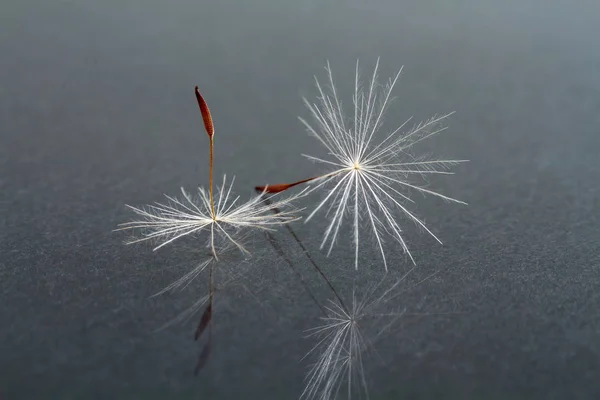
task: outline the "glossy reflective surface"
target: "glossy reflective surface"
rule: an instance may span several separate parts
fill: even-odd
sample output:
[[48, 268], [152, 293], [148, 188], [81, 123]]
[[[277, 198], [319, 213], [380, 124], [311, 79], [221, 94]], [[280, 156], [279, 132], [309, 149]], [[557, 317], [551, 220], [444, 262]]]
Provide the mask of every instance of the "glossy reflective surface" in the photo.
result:
[[[456, 169], [457, 175], [432, 181], [437, 189], [470, 203], [466, 207], [425, 199], [415, 208], [444, 243], [443, 247], [416, 231], [409, 243], [419, 264], [413, 281], [439, 272], [401, 297], [394, 306], [429, 315], [402, 319], [377, 348], [384, 362], [369, 360], [371, 398], [537, 398], [596, 398], [600, 392], [600, 296], [600, 133], [600, 50], [600, 8], [595, 2], [489, 1], [446, 2], [346, 1], [160, 2], [159, 1], [15, 1], [1, 5], [0, 68], [0, 398], [133, 398], [288, 399], [300, 395], [307, 363], [298, 361], [313, 343], [302, 338], [304, 330], [316, 325], [320, 312], [293, 271], [267, 247], [254, 258], [245, 286], [224, 294], [214, 316], [217, 339], [208, 365], [198, 378], [191, 374], [201, 346], [193, 341], [196, 319], [156, 333], [152, 332], [199, 298], [194, 290], [147, 300], [195, 262], [196, 253], [177, 246], [154, 254], [149, 246], [122, 246], [123, 235], [110, 231], [132, 217], [123, 204], [146, 204], [208, 182], [208, 145], [192, 90], [198, 84], [210, 107], [215, 124], [215, 173], [236, 175], [238, 194], [247, 198], [256, 184], [289, 182], [321, 172], [320, 167], [302, 158], [300, 153], [325, 154], [318, 143], [306, 134], [295, 116], [308, 117], [300, 96], [315, 96], [312, 78], [330, 60], [343, 97], [350, 105], [355, 59], [360, 58], [367, 72], [380, 55], [383, 79], [405, 64], [395, 103], [386, 117], [392, 127], [413, 115], [417, 120], [456, 109], [446, 132], [422, 145], [421, 151], [472, 161]], [[341, 242], [328, 260], [318, 248], [326, 220], [293, 226], [345, 295], [349, 295], [354, 256], [349, 243]], [[283, 229], [277, 234], [320, 302], [331, 296]], [[373, 277], [382, 271], [375, 252], [364, 251], [359, 276]], [[409, 267], [398, 248], [393, 262], [396, 276]]]

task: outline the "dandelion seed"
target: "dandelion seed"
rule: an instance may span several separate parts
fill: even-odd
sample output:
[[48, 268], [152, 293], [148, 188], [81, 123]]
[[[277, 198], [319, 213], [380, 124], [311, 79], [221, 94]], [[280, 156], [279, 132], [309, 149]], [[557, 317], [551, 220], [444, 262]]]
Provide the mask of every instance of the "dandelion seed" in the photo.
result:
[[[248, 251], [234, 237], [233, 232], [243, 228], [269, 230], [273, 226], [285, 224], [297, 219], [291, 203], [303, 195], [304, 192], [286, 199], [278, 199], [267, 204], [262, 201], [264, 193], [254, 197], [245, 203], [238, 204], [239, 196], [233, 196], [232, 191], [234, 178], [228, 187], [225, 175], [216, 200], [213, 191], [213, 166], [214, 126], [208, 105], [195, 86], [195, 94], [210, 142], [210, 155], [209, 166], [210, 182], [208, 191], [199, 187], [197, 199], [181, 188], [182, 198], [167, 196], [168, 204], [158, 203], [144, 207], [127, 206], [142, 219], [122, 224], [120, 230], [142, 230], [142, 237], [128, 242], [128, 244], [149, 240], [157, 240], [161, 243], [153, 250], [158, 249], [184, 236], [210, 230], [210, 245], [214, 258], [218, 259], [215, 243], [217, 237], [222, 236], [238, 247], [243, 253]], [[277, 215], [271, 212], [275, 209], [283, 209]]]
[[271, 193], [280, 192], [302, 183], [316, 181], [308, 193], [329, 188], [327, 194], [306, 219], [306, 223], [324, 209], [329, 220], [320, 248], [327, 246], [329, 255], [340, 233], [343, 220], [346, 214], [352, 214], [352, 236], [355, 247], [355, 268], [358, 267], [360, 228], [364, 223], [374, 236], [386, 270], [387, 266], [385, 247], [385, 238], [389, 237], [398, 242], [414, 264], [415, 262], [404, 238], [402, 229], [395, 215], [400, 213], [424, 230], [440, 243], [440, 239], [415, 215], [408, 209], [407, 204], [415, 201], [409, 197], [409, 191], [435, 196], [450, 202], [465, 203], [412, 182], [411, 177], [424, 177], [429, 174], [450, 174], [449, 168], [468, 160], [453, 160], [418, 158], [410, 154], [414, 145], [446, 130], [441, 124], [451, 113], [431, 118], [403, 131], [411, 119], [406, 121], [381, 139], [375, 138], [382, 126], [385, 112], [392, 100], [391, 94], [399, 78], [402, 69], [383, 86], [377, 83], [378, 60], [367, 88], [361, 85], [358, 61], [356, 67], [353, 101], [354, 113], [352, 120], [346, 117], [333, 81], [332, 72], [328, 62], [326, 69], [328, 76], [328, 90], [323, 88], [316, 78], [316, 85], [320, 95], [316, 104], [303, 99], [315, 122], [315, 126], [300, 118], [309, 133], [317, 138], [326, 149], [331, 158], [326, 159], [305, 155], [308, 159], [327, 165], [332, 170], [324, 175], [292, 183], [256, 187]]
[[208, 232], [209, 238], [210, 257], [200, 263], [193, 269], [157, 294], [161, 294], [169, 290], [184, 288], [206, 269], [209, 269], [209, 293], [167, 325], [190, 317], [205, 304], [209, 302], [194, 333], [194, 339], [198, 340], [203, 333], [208, 329], [208, 339], [199, 357], [195, 370], [196, 375], [205, 365], [211, 352], [213, 316], [215, 288], [214, 267], [218, 260], [218, 249], [222, 240], [225, 244], [224, 248], [234, 246], [244, 254], [250, 254], [238, 238], [242, 230], [272, 230], [274, 226], [286, 224], [297, 219], [291, 203], [304, 193], [284, 199], [271, 200], [273, 196], [266, 197], [270, 201], [265, 201], [265, 191], [244, 203], [238, 203], [239, 197], [232, 194], [234, 179], [229, 185], [225, 176], [216, 196], [213, 189], [214, 145], [214, 124], [208, 105], [196, 86], [194, 90], [205, 128], [210, 140], [209, 173], [209, 189], [198, 188], [198, 196], [194, 197], [181, 188], [182, 198], [167, 196], [168, 204], [158, 203], [144, 207], [127, 206], [141, 219], [122, 224], [118, 230], [141, 230], [141, 237], [127, 242], [128, 244], [151, 240], [159, 241], [156, 250], [183, 237]]

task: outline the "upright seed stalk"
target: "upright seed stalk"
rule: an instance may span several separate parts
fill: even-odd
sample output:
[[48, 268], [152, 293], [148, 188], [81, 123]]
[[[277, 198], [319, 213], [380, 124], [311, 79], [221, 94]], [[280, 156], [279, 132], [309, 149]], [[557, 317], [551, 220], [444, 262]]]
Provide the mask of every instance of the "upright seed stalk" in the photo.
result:
[[[195, 94], [203, 120], [206, 131], [209, 137], [210, 144], [209, 167], [209, 193], [212, 219], [216, 222], [216, 214], [214, 202], [213, 187], [213, 170], [214, 148], [214, 126], [210, 112], [206, 102], [199, 92], [198, 86], [195, 86]], [[196, 333], [196, 341], [207, 325], [209, 331], [208, 341], [201, 354], [194, 374], [198, 374], [205, 364], [210, 352], [212, 337], [212, 316], [214, 300], [214, 293], [213, 264], [211, 261], [210, 268], [209, 295], [209, 304], [204, 314], [199, 327]], [[217, 259], [214, 243], [212, 243], [212, 250], [214, 259]], [[211, 239], [215, 236], [211, 234]]]
[[210, 153], [209, 162], [210, 166], [209, 169], [209, 184], [210, 186], [209, 191], [211, 207], [211, 211], [213, 219], [214, 220], [216, 220], [216, 216], [213, 195], [213, 155], [214, 141], [213, 136], [210, 136]]

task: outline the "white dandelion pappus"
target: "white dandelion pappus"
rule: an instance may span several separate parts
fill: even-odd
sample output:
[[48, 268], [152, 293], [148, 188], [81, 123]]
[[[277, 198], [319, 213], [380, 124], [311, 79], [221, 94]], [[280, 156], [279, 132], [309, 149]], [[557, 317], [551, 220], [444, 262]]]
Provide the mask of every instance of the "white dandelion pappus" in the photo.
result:
[[253, 197], [245, 203], [238, 204], [239, 196], [232, 195], [232, 189], [235, 177], [229, 185], [224, 175], [222, 186], [218, 187], [214, 205], [214, 215], [209, 192], [202, 187], [198, 187], [198, 196], [195, 198], [181, 188], [182, 195], [180, 199], [167, 195], [168, 204], [157, 203], [143, 207], [127, 206], [141, 219], [121, 224], [119, 230], [141, 230], [142, 236], [125, 243], [130, 244], [151, 240], [156, 240], [161, 243], [153, 249], [157, 250], [173, 242], [178, 239], [188, 235], [209, 231], [209, 246], [214, 257], [218, 259], [215, 241], [220, 238], [235, 245], [241, 252], [248, 254], [248, 250], [234, 236], [239, 230], [246, 229], [273, 230], [273, 227], [289, 223], [300, 218], [296, 214], [299, 210], [291, 206], [294, 201], [305, 194], [305, 190], [291, 197], [272, 199], [277, 196], [264, 197], [265, 193]]
[[398, 242], [414, 264], [414, 260], [403, 237], [403, 232], [394, 215], [398, 211], [428, 233], [438, 242], [443, 243], [425, 224], [407, 208], [406, 203], [414, 203], [407, 192], [411, 190], [461, 204], [466, 203], [410, 182], [408, 178], [415, 176], [423, 177], [427, 174], [453, 174], [447, 169], [466, 160], [434, 160], [414, 157], [409, 152], [414, 145], [446, 130], [440, 123], [453, 113], [432, 117], [401, 134], [402, 129], [410, 122], [410, 118], [377, 142], [375, 138], [383, 123], [384, 115], [392, 99], [391, 94], [399, 78], [402, 68], [384, 87], [377, 83], [378, 60], [367, 88], [361, 86], [358, 61], [356, 67], [354, 93], [353, 97], [354, 115], [352, 121], [346, 118], [334, 84], [331, 68], [327, 65], [329, 92], [325, 91], [315, 77], [317, 88], [319, 92], [318, 104], [303, 99], [316, 123], [315, 127], [300, 117], [306, 129], [324, 145], [332, 159], [325, 159], [303, 154], [308, 159], [333, 167], [331, 172], [316, 178], [318, 183], [309, 192], [317, 191], [331, 182], [333, 186], [304, 222], [310, 221], [322, 208], [329, 204], [326, 216], [333, 214], [323, 237], [321, 249], [329, 242], [328, 256], [338, 237], [344, 215], [349, 211], [353, 216], [353, 239], [355, 246], [355, 268], [358, 268], [359, 230], [362, 212], [374, 236], [386, 270], [387, 264], [383, 238], [386, 234]]

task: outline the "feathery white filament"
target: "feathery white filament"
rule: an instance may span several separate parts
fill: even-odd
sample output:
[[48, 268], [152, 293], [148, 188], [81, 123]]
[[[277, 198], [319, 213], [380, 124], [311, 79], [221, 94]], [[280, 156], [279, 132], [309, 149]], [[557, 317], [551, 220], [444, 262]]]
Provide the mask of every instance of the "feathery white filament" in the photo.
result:
[[333, 187], [307, 218], [306, 222], [310, 221], [322, 208], [328, 205], [327, 216], [332, 215], [322, 241], [321, 248], [328, 244], [329, 255], [338, 237], [344, 216], [348, 212], [353, 213], [353, 238], [355, 246], [355, 268], [358, 268], [360, 213], [364, 213], [366, 222], [374, 236], [386, 270], [387, 262], [384, 247], [385, 235], [390, 236], [400, 244], [413, 263], [415, 262], [404, 239], [402, 230], [394, 215], [399, 212], [422, 228], [436, 240], [441, 242], [424, 223], [406, 208], [406, 202], [415, 202], [402, 189], [415, 191], [435, 196], [451, 202], [467, 204], [463, 202], [411, 183], [406, 179], [412, 176], [431, 174], [450, 174], [449, 168], [466, 160], [441, 160], [417, 159], [408, 153], [415, 144], [446, 130], [439, 124], [453, 113], [433, 117], [416, 125], [404, 133], [399, 133], [411, 119], [407, 120], [376, 144], [375, 137], [383, 122], [384, 115], [391, 101], [391, 93], [399, 78], [402, 69], [383, 87], [377, 83], [378, 60], [367, 89], [361, 87], [358, 61], [356, 66], [354, 96], [353, 94], [354, 113], [353, 122], [346, 118], [336, 91], [330, 66], [327, 63], [328, 83], [330, 92], [326, 92], [316, 78], [316, 85], [319, 92], [318, 104], [303, 99], [316, 123], [316, 128], [300, 117], [306, 129], [324, 145], [332, 159], [326, 159], [305, 155], [308, 159], [328, 165], [333, 170], [321, 177], [318, 182], [309, 192], [318, 190], [331, 183]]
[[210, 230], [210, 245], [213, 255], [217, 259], [217, 252], [215, 248], [215, 236], [219, 235], [236, 246], [241, 252], [248, 253], [244, 246], [232, 236], [232, 230], [245, 229], [251, 229], [272, 230], [273, 226], [286, 224], [299, 218], [295, 214], [298, 210], [292, 208], [291, 203], [305, 194], [305, 190], [291, 197], [273, 200], [274, 196], [265, 196], [264, 192], [260, 195], [254, 197], [245, 203], [238, 205], [239, 196], [232, 196], [233, 179], [231, 184], [227, 185], [227, 180], [225, 175], [222, 184], [218, 189], [215, 199], [215, 218], [212, 214], [209, 193], [203, 188], [198, 188], [199, 197], [195, 199], [182, 188], [182, 199], [166, 196], [170, 203], [166, 204], [158, 203], [141, 208], [128, 206], [142, 219], [122, 224], [120, 230], [142, 230], [142, 237], [129, 241], [128, 244], [155, 239], [161, 243], [153, 250], [158, 249], [184, 236]]

